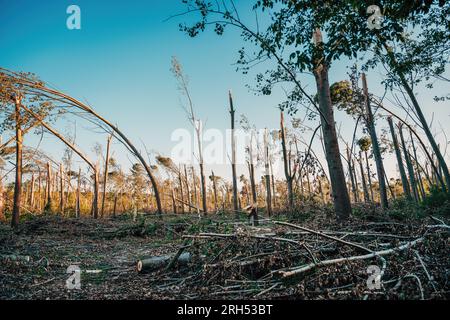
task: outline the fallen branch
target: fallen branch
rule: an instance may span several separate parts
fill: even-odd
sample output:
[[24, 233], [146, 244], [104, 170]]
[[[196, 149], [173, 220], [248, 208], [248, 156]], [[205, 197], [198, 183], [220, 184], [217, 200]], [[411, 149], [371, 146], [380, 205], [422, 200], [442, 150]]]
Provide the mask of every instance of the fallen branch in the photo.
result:
[[344, 258], [335, 259], [322, 261], [318, 263], [313, 263], [300, 267], [292, 269], [288, 271], [277, 271], [283, 278], [287, 278], [295, 276], [313, 269], [317, 267], [321, 267], [340, 263], [353, 261], [360, 260], [365, 260], [392, 254], [393, 253], [406, 250], [416, 245], [424, 240], [423, 237], [410, 242], [409, 242], [401, 246], [386, 250], [375, 252], [365, 255], [348, 257]]
[[345, 241], [341, 239], [325, 234], [321, 232], [312, 230], [304, 227], [289, 223], [277, 221], [274, 221], [275, 224], [280, 225], [288, 226], [297, 229], [305, 231], [309, 233], [317, 235], [321, 237], [325, 238], [344, 244], [348, 246], [351, 246], [366, 252], [372, 253], [373, 251], [358, 244], [351, 242]]

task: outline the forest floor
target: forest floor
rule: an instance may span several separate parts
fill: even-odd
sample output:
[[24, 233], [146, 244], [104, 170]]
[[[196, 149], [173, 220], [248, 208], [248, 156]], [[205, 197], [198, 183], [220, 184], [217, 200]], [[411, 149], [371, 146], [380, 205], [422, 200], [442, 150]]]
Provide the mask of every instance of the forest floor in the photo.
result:
[[[0, 224], [0, 299], [243, 299], [449, 299], [450, 281], [449, 228], [443, 220], [429, 217], [421, 220], [397, 221], [385, 217], [355, 218], [344, 224], [337, 223], [331, 214], [318, 210], [299, 220], [277, 217], [262, 220], [258, 227], [250, 226], [244, 218], [236, 223], [231, 215], [216, 215], [200, 219], [195, 215], [168, 215], [161, 219], [151, 215], [141, 215], [134, 219], [127, 215], [95, 221], [89, 218], [75, 219], [56, 216], [37, 216], [23, 222], [17, 232], [13, 232], [7, 224]], [[187, 265], [172, 264], [146, 273], [139, 273], [136, 268], [137, 260], [149, 257], [180, 254], [183, 250], [189, 253], [190, 261]], [[66, 272], [71, 264], [81, 268], [81, 289], [67, 289], [66, 280], [72, 275]], [[308, 227], [300, 230], [294, 226]], [[380, 253], [368, 257], [373, 252]], [[373, 271], [373, 279], [369, 279]]]

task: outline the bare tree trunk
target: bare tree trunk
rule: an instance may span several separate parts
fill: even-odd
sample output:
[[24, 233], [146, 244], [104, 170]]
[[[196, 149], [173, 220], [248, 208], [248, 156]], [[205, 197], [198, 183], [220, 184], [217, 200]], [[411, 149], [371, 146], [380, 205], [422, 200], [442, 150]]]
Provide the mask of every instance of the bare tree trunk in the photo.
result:
[[113, 213], [113, 217], [116, 217], [117, 213], [117, 207], [118, 195], [119, 194], [115, 193], [114, 198]]
[[46, 191], [47, 197], [47, 201], [44, 209], [45, 213], [52, 213], [52, 174], [50, 162], [47, 162], [47, 180], [46, 185], [47, 189]]
[[423, 178], [422, 178], [420, 165], [419, 163], [416, 149], [413, 136], [412, 131], [410, 131], [409, 130], [412, 147], [414, 158], [415, 165], [417, 174], [418, 184], [422, 199], [426, 196], [425, 190], [423, 184]]
[[215, 213], [219, 212], [218, 211], [218, 200], [217, 193], [216, 180], [213, 170], [212, 173], [212, 179], [213, 189], [214, 201]]
[[419, 201], [417, 191], [417, 186], [415, 178], [414, 171], [408, 151], [404, 138], [402, 125], [399, 122], [399, 130], [400, 138], [402, 146], [406, 164], [407, 164], [407, 168], [409, 176], [410, 185], [412, 193], [414, 195], [414, 199], [417, 203]]
[[350, 178], [353, 195], [355, 203], [359, 202], [359, 199], [355, 183], [354, 174], [353, 176], [352, 159], [349, 147], [348, 149], [347, 147], [348, 168]]
[[[366, 113], [366, 121], [369, 133], [371, 138], [372, 144], [372, 149], [376, 165], [379, 186], [381, 207], [384, 209], [387, 209], [389, 205], [387, 196], [386, 183], [385, 185], [383, 160], [381, 154], [374, 121], [370, 103], [370, 99], [368, 90], [366, 76], [364, 72], [362, 75], [363, 90], [365, 103]], [[373, 194], [372, 199], [373, 201]], [[372, 187], [371, 190], [372, 193]]]
[[272, 199], [273, 209], [276, 210], [277, 206], [277, 200], [276, 202], [277, 196], [277, 194], [275, 186], [275, 180], [273, 170], [273, 166], [271, 161], [269, 161], [271, 179], [272, 187], [271, 186], [272, 194]]
[[60, 178], [59, 176], [60, 182], [60, 211], [63, 216], [64, 213], [64, 190], [63, 173], [63, 166], [64, 165], [60, 164]]
[[189, 184], [187, 170], [186, 165], [184, 165], [185, 180], [187, 196], [188, 200], [188, 209], [189, 215], [192, 211], [192, 207], [191, 196]]
[[233, 208], [237, 219], [238, 217], [239, 219], [239, 211], [237, 183], [236, 166], [236, 156], [235, 133], [235, 110], [234, 108], [232, 95], [230, 90], [229, 94], [229, 98], [230, 110], [229, 110], [231, 117], [231, 145], [232, 151], [231, 149], [232, 155], [231, 164], [232, 168], [233, 196]]
[[314, 60], [314, 74], [316, 81], [318, 95], [319, 107], [321, 114], [321, 122], [327, 161], [330, 177], [332, 192], [334, 200], [334, 207], [338, 220], [345, 220], [351, 215], [351, 205], [346, 183], [345, 176], [341, 160], [338, 140], [336, 132], [334, 116], [331, 100], [330, 91], [330, 87], [328, 77], [328, 67], [323, 52], [323, 48], [322, 35], [320, 30], [316, 29], [314, 36], [315, 43], [318, 53]]
[[33, 171], [31, 179], [30, 194], [30, 211], [33, 212], [34, 212], [35, 206], [35, 176]]
[[104, 217], [105, 203], [107, 195], [106, 193], [108, 177], [109, 169], [110, 148], [111, 141], [113, 136], [111, 135], [110, 135], [107, 140], [107, 149], [105, 161], [105, 167], [103, 181], [103, 190], [102, 194], [103, 194], [102, 200], [101, 213], [101, 217]]
[[359, 158], [358, 160], [360, 167], [361, 175], [363, 191], [364, 195], [364, 199], [366, 203], [370, 202], [370, 199], [368, 190], [365, 177], [364, 171], [365, 171], [363, 166], [362, 159], [362, 153], [360, 150], [359, 154]]
[[23, 140], [21, 124], [22, 121], [20, 112], [21, 106], [22, 98], [16, 95], [15, 100], [15, 111], [16, 133], [16, 170], [14, 191], [14, 195], [13, 210], [12, 217], [11, 226], [16, 229], [19, 224], [20, 215], [21, 211], [22, 185], [22, 181], [23, 147]]
[[80, 192], [81, 184], [81, 169], [80, 167], [77, 179], [77, 184], [76, 197], [75, 214], [76, 218], [79, 218], [81, 213], [81, 190]]
[[282, 149], [283, 155], [284, 169], [287, 186], [288, 198], [288, 203], [289, 211], [292, 212], [294, 208], [294, 198], [292, 184], [292, 176], [290, 172], [290, 160], [288, 157], [287, 149], [286, 144], [286, 136], [284, 122], [284, 115], [282, 111], [281, 113], [280, 121], [281, 135]]
[[374, 194], [373, 190], [372, 177], [368, 157], [369, 159], [367, 150], [364, 151], [365, 156], [366, 168], [367, 172], [367, 176], [368, 188], [370, 192], [370, 198], [373, 203], [374, 201]]
[[392, 118], [388, 116], [388, 121], [392, 137], [394, 147], [396, 155], [398, 165], [401, 178], [403, 190], [406, 197], [410, 200], [412, 199], [410, 191], [409, 183], [407, 178], [403, 163], [402, 157], [398, 141], [393, 124]]
[[42, 193], [41, 195], [42, 187], [42, 176], [40, 167], [38, 167], [38, 188], [37, 205], [37, 209], [39, 213], [42, 213]]
[[200, 212], [200, 209], [197, 191], [196, 180], [196, 178], [195, 174], [194, 167], [192, 167], [192, 174], [193, 184], [194, 200], [196, 204], [197, 214], [201, 213]]
[[184, 214], [185, 214], [185, 209], [184, 192], [183, 187], [182, 172], [180, 168], [178, 171], [178, 176], [180, 192], [181, 202], [181, 213]]
[[94, 175], [93, 173], [94, 179], [94, 183], [92, 207], [92, 215], [94, 219], [98, 219], [99, 209], [98, 202], [99, 204], [99, 180], [98, 165], [97, 163], [94, 167]]
[[269, 155], [268, 136], [268, 132], [266, 128], [264, 136], [264, 150], [265, 172], [265, 177], [266, 197], [266, 201], [267, 213], [270, 218], [272, 215], [272, 203], [271, 184], [269, 162]]

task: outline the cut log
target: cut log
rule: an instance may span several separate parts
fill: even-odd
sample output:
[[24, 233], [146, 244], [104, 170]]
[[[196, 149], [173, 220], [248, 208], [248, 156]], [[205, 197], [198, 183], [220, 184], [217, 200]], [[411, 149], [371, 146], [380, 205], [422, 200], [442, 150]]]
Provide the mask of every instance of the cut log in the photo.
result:
[[[137, 261], [137, 270], [139, 273], [150, 272], [166, 267], [171, 261], [174, 257], [174, 255], [166, 255], [162, 256], [158, 256], [152, 257], [145, 259]], [[185, 252], [178, 256], [177, 263], [180, 265], [184, 265], [188, 264], [191, 260], [192, 256], [189, 252]]]

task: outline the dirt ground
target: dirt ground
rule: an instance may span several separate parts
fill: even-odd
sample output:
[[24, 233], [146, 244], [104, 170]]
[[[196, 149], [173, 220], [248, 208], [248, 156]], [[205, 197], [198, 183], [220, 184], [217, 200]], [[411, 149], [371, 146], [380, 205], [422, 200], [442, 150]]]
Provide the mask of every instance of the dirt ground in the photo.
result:
[[[358, 255], [358, 249], [317, 235], [293, 231], [286, 227], [263, 221], [258, 228], [248, 226], [245, 220], [238, 223], [232, 221], [231, 216], [206, 219], [186, 215], [182, 217], [167, 216], [162, 220], [153, 216], [142, 216], [134, 220], [128, 216], [96, 221], [88, 218], [76, 219], [48, 216], [35, 217], [22, 223], [18, 232], [13, 232], [8, 225], [0, 223], [0, 299], [249, 299], [447, 299], [449, 295], [449, 283], [450, 269], [448, 228], [432, 227], [434, 221], [408, 222], [385, 222], [354, 220], [344, 227], [337, 224], [334, 219], [326, 216], [303, 222], [294, 222], [316, 230], [325, 230], [335, 237], [361, 244], [375, 251], [398, 246], [423, 236], [424, 241], [412, 248], [385, 257], [384, 265], [375, 259], [346, 262], [328, 266], [318, 266], [298, 277], [280, 281], [277, 270], [285, 270], [310, 263], [309, 259], [320, 261]], [[139, 274], [136, 269], [137, 260], [147, 257], [176, 253], [180, 247], [187, 244], [193, 257], [188, 265]], [[376, 264], [383, 269], [383, 287], [378, 290], [367, 290], [368, 266]], [[70, 275], [67, 270], [73, 264], [81, 269], [81, 289], [68, 289], [65, 284]]]

